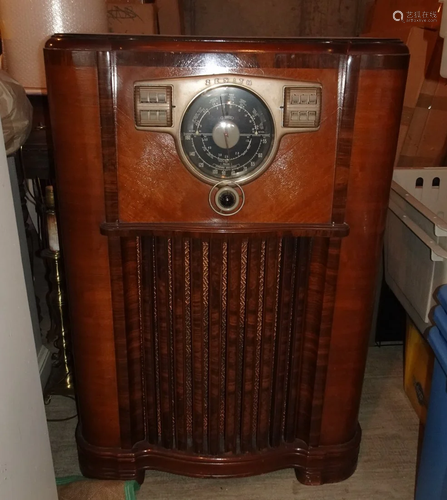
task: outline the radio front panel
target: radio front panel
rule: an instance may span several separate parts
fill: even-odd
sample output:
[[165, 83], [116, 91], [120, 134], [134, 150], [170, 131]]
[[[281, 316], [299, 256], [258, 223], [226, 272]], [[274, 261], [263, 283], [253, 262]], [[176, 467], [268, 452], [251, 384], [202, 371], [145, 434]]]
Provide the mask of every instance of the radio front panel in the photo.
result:
[[[277, 70], [259, 72], [260, 76], [251, 68], [240, 68], [232, 74], [194, 77], [188, 76], [160, 80], [158, 69], [117, 67], [118, 79], [126, 90], [117, 96], [117, 121], [118, 169], [120, 220], [142, 222], [182, 221], [186, 210], [194, 221], [223, 223], [244, 222], [329, 224], [331, 220], [336, 158], [336, 141], [338, 72], [334, 69], [289, 71], [290, 79], [281, 78]], [[169, 116], [170, 124], [144, 121], [151, 112], [154, 117]], [[229, 205], [225, 208], [218, 200], [222, 196], [229, 195]], [[274, 211], [279, 199], [282, 206], [281, 215]], [[176, 75], [188, 72], [175, 68]], [[158, 102], [143, 102], [149, 97]], [[132, 144], [132, 149], [126, 148], [126, 143]]]

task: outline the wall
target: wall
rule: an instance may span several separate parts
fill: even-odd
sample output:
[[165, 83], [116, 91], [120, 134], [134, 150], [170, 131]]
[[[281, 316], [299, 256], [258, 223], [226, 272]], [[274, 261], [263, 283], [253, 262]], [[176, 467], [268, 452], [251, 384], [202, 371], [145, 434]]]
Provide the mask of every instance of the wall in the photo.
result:
[[192, 34], [210, 36], [272, 36], [285, 37], [308, 36], [355, 36], [360, 33], [365, 11], [365, 5], [372, 0], [228, 0], [224, 1], [212, 0], [182, 0], [185, 12], [186, 34]]
[[[56, 500], [57, 496], [47, 427], [46, 423], [31, 319], [21, 257], [21, 252], [11, 189], [9, 172], [3, 142], [0, 142], [0, 346], [0, 499], [23, 500]], [[0, 125], [0, 138], [2, 133]]]

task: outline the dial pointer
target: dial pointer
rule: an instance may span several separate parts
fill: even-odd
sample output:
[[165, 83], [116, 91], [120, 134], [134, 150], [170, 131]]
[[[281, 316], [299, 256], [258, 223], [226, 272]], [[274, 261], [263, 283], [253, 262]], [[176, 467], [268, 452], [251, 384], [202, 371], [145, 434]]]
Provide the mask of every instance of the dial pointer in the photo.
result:
[[[228, 162], [230, 165], [230, 154], [229, 150], [228, 133], [225, 128], [224, 126], [223, 129], [223, 130], [226, 147], [227, 151], [228, 158]], [[223, 104], [222, 97], [223, 96], [219, 96], [222, 110], [222, 122], [225, 123], [225, 117], [226, 113], [225, 112], [225, 108]]]

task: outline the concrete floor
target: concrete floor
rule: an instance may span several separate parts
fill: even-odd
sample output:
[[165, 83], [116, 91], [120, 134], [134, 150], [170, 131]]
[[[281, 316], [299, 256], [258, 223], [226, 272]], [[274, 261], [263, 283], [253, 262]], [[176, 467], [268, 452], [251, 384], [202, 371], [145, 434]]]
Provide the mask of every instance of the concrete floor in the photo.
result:
[[[357, 471], [351, 478], [341, 483], [307, 488], [296, 481], [293, 469], [242, 479], [195, 479], [153, 471], [147, 472], [145, 481], [137, 496], [138, 500], [190, 500], [211, 499], [282, 500], [302, 499], [309, 500], [413, 500], [419, 423], [402, 388], [402, 346], [371, 348], [369, 354], [359, 419], [363, 429], [363, 438]], [[75, 420], [49, 423], [55, 470], [58, 477], [79, 474], [74, 438]], [[75, 410], [74, 402], [56, 395], [47, 408], [49, 418], [59, 418], [71, 415]]]

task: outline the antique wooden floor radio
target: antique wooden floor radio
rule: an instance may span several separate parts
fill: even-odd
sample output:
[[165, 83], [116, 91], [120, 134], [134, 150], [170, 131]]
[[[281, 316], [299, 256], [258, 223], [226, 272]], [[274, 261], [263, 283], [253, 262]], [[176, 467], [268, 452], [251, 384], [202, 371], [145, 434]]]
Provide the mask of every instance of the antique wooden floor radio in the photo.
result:
[[76, 433], [83, 474], [100, 478], [143, 479], [146, 468], [197, 476], [245, 476], [293, 466], [301, 483], [318, 484], [345, 479], [355, 470], [360, 440], [358, 413], [374, 295], [408, 61], [407, 48], [397, 40], [349, 39], [226, 39], [69, 35], [54, 35], [47, 44], [45, 54], [56, 163], [61, 232], [67, 277], [80, 422]]

